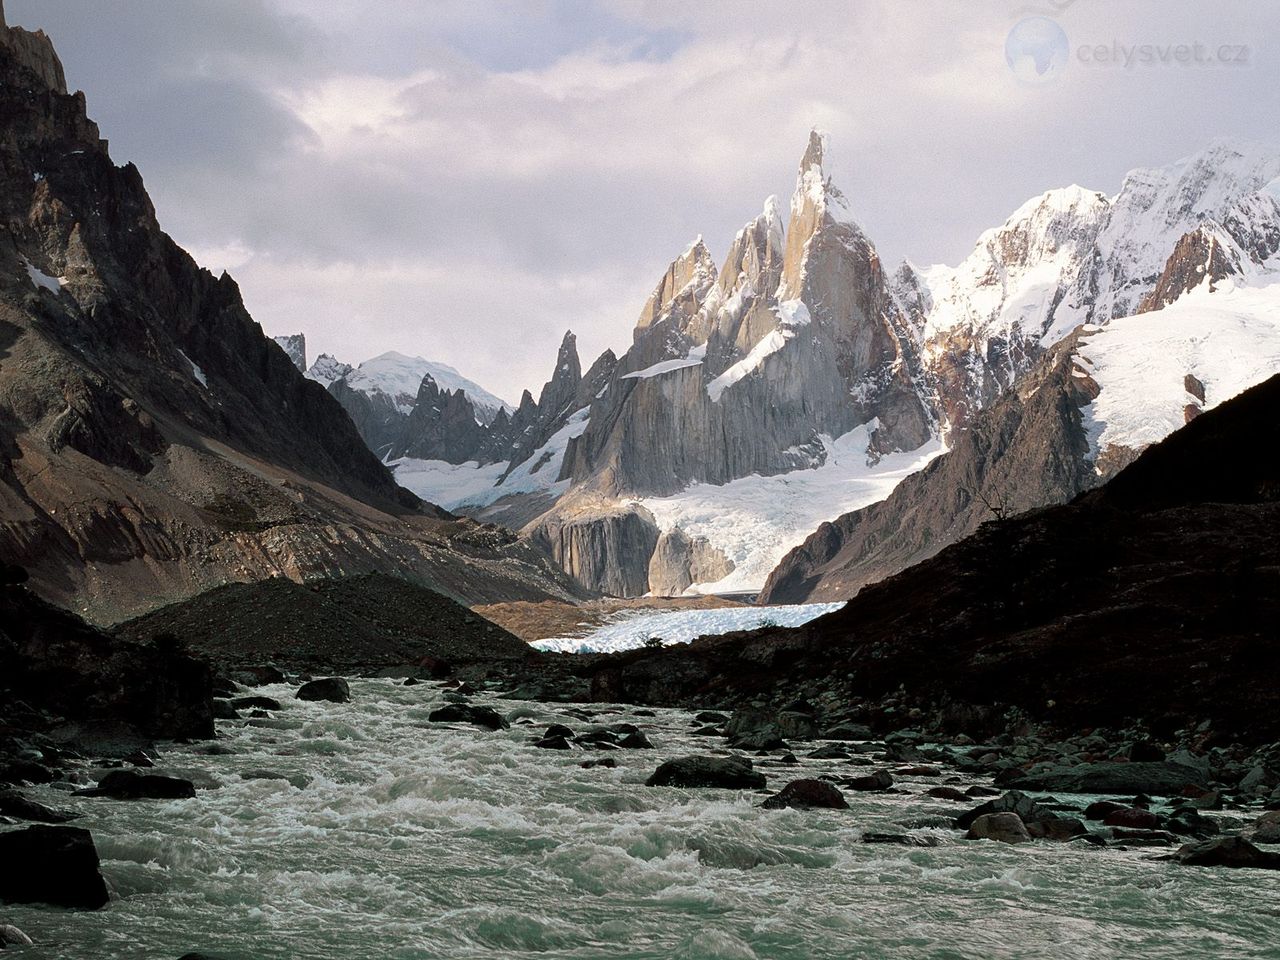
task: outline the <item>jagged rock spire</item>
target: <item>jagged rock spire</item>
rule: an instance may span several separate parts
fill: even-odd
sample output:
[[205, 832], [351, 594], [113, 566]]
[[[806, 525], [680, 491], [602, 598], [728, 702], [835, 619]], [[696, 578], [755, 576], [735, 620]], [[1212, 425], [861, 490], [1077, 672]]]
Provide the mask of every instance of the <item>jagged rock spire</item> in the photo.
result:
[[791, 200], [789, 225], [786, 232], [786, 247], [782, 279], [778, 294], [780, 300], [799, 298], [801, 293], [806, 246], [811, 238], [825, 223], [834, 222], [829, 207], [848, 208], [844, 195], [834, 185], [824, 169], [824, 159], [829, 147], [827, 134], [812, 130], [798, 170], [796, 186]]
[[682, 254], [671, 263], [642, 310], [633, 337], [638, 341], [650, 328], [678, 310], [691, 317], [716, 279], [718, 270], [700, 234]]

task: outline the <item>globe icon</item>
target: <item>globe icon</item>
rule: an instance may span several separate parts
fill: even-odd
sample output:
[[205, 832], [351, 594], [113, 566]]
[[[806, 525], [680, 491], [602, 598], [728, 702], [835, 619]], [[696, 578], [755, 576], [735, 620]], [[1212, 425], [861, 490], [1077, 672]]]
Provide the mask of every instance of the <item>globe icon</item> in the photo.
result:
[[1046, 17], [1034, 16], [1019, 21], [1010, 31], [1005, 43], [1005, 56], [1009, 67], [1017, 79], [1024, 82], [1039, 85], [1054, 81], [1065, 68], [1069, 55], [1068, 37], [1058, 23]]

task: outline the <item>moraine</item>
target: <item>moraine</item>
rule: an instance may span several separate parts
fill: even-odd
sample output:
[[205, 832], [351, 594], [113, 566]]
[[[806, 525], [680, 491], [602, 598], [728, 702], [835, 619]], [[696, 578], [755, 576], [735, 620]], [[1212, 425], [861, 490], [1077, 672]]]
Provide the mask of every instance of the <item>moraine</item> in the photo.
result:
[[[175, 958], [195, 949], [230, 958], [604, 958], [919, 958], [1274, 957], [1274, 875], [1180, 867], [1155, 861], [1151, 850], [1102, 850], [1079, 844], [964, 842], [955, 830], [903, 825], [969, 808], [921, 795], [941, 781], [903, 776], [896, 785], [908, 793], [844, 793], [851, 810], [761, 810], [764, 792], [646, 787], [643, 782], [664, 759], [718, 749], [724, 741], [693, 736], [690, 713], [592, 706], [596, 723], [633, 722], [645, 729], [656, 749], [611, 751], [618, 767], [583, 769], [579, 763], [606, 753], [534, 749], [532, 742], [551, 722], [590, 729], [573, 708], [477, 696], [513, 721], [508, 731], [428, 723], [446, 692], [434, 685], [363, 679], [351, 681], [352, 703], [301, 703], [285, 685], [257, 690], [283, 703], [272, 720], [221, 722], [219, 735], [235, 754], [208, 757], [199, 744], [166, 749], [162, 766], [220, 783], [189, 800], [125, 802], [71, 798], [45, 787], [31, 793], [45, 803], [75, 806], [94, 835], [116, 900], [97, 913], [10, 906], [4, 917], [37, 939], [24, 958]], [[802, 760], [795, 766], [756, 757], [772, 792], [796, 777], [870, 772], [842, 761]], [[932, 849], [864, 844], [868, 831], [936, 838]], [[303, 783], [241, 776], [263, 768]]]

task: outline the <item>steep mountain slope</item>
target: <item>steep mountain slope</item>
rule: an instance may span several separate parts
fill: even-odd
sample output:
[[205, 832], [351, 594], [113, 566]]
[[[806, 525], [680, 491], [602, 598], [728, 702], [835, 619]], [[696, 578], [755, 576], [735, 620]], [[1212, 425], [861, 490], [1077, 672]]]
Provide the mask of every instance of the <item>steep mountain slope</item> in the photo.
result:
[[766, 603], [845, 599], [862, 587], [911, 565], [974, 531], [985, 520], [1067, 500], [1115, 474], [1147, 446], [1164, 438], [1194, 417], [1280, 370], [1280, 273], [1273, 260], [1259, 266], [1246, 260], [1229, 265], [1216, 259], [1210, 247], [1180, 240], [1150, 299], [1174, 290], [1190, 276], [1199, 278], [1196, 286], [1159, 310], [1088, 326], [1057, 345], [1011, 390], [952, 435], [953, 449], [916, 476], [908, 478], [884, 501], [825, 524], [781, 561], [760, 595]]
[[423, 580], [462, 597], [563, 594], [572, 588], [518, 539], [447, 518], [398, 486], [327, 391], [308, 380], [248, 316], [233, 279], [204, 272], [161, 231], [136, 168], [114, 166], [80, 94], [68, 95], [53, 45], [41, 34], [0, 27], [0, 397], [0, 554], [29, 568], [34, 589], [100, 620], [111, 620], [219, 583], [282, 574], [300, 578], [334, 570], [390, 570]]
[[1280, 617], [1280, 460], [1260, 454], [1280, 444], [1280, 375], [1202, 415], [1146, 452], [1108, 484], [1069, 503], [982, 526], [974, 535], [897, 575], [866, 588], [840, 610], [800, 628], [705, 638], [687, 647], [627, 654], [600, 665], [593, 691], [604, 698], [652, 702], [712, 701], [831, 694], [843, 703], [874, 702], [893, 692], [899, 712], [919, 707], [951, 728], [982, 736], [1001, 725], [1009, 706], [1065, 729], [1120, 725], [1140, 718], [1160, 737], [1195, 721], [1208, 720], [1221, 741], [1269, 742], [1280, 734], [1280, 703], [1272, 678], [1280, 662], [1275, 626]]

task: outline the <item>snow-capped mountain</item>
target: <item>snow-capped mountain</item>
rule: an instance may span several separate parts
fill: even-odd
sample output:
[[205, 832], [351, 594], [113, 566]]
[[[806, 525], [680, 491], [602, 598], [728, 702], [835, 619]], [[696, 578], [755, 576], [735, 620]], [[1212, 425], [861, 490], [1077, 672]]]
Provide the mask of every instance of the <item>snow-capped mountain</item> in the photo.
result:
[[323, 354], [307, 372], [308, 376], [327, 386], [337, 379], [345, 379], [348, 387], [371, 396], [379, 393], [390, 399], [396, 410], [407, 416], [413, 409], [424, 377], [430, 376], [440, 389], [450, 391], [462, 390], [470, 400], [480, 422], [488, 425], [502, 409], [510, 413], [515, 409], [509, 404], [464, 376], [451, 366], [417, 357], [389, 351], [361, 363], [353, 368]]
[[[1133, 171], [1114, 196], [1074, 185], [1033, 198], [984, 235], [958, 266], [921, 269], [905, 262], [890, 274], [863, 230], [847, 218], [847, 201], [823, 170], [825, 139], [813, 134], [803, 156], [786, 222], [774, 198], [735, 237], [719, 269], [702, 237], [686, 248], [661, 277], [635, 325], [631, 349], [601, 371], [599, 392], [577, 392], [554, 425], [519, 448], [492, 486], [405, 461], [398, 475], [430, 500], [436, 492], [458, 494], [452, 508], [523, 526], [577, 579], [612, 594], [759, 589], [769, 570], [825, 518], [860, 516], [918, 470], [915, 511], [881, 511], [879, 542], [902, 548], [873, 565], [877, 574], [956, 539], [991, 514], [1065, 499], [1127, 463], [1140, 447], [1190, 416], [1183, 408], [1223, 398], [1277, 367], [1268, 349], [1275, 327], [1252, 315], [1265, 308], [1269, 260], [1280, 246], [1280, 152], [1220, 141], [1165, 168]], [[1186, 369], [1168, 384], [1114, 358], [1143, 356], [1142, 343]], [[1224, 297], [1196, 321], [1180, 313], [1207, 297]], [[1216, 399], [1186, 401], [1183, 376]], [[1222, 358], [1241, 350], [1257, 360], [1220, 369]], [[1129, 316], [1163, 307], [1170, 325]], [[963, 469], [931, 463], [948, 446]], [[1117, 387], [1119, 381], [1149, 384], [1148, 389]]]
[[451, 366], [390, 351], [353, 367], [323, 353], [305, 374], [328, 389], [344, 406], [372, 451], [384, 458], [404, 456], [407, 450], [438, 455], [457, 463], [481, 455], [492, 426], [505, 435], [506, 418], [514, 408], [460, 373]]
[[[993, 372], [953, 348], [984, 336], [1027, 344], [1038, 335], [1042, 352], [1025, 351], [1025, 373], [1012, 364], [997, 372], [1013, 377], [1013, 388], [952, 423], [950, 452], [899, 486], [887, 499], [824, 524], [772, 572], [761, 596], [772, 603], [849, 597], [862, 586], [920, 561], [975, 530], [985, 520], [1067, 500], [1115, 474], [1146, 449], [1206, 410], [1280, 371], [1280, 205], [1276, 203], [1280, 154], [1217, 141], [1203, 152], [1160, 170], [1137, 171], [1127, 177], [1120, 193], [1100, 205], [1091, 198], [1086, 216], [1073, 215], [1069, 249], [1047, 247], [1045, 278], [1030, 299], [1015, 279], [1013, 296], [1002, 299], [990, 279], [1005, 266], [995, 257], [986, 282], [956, 283], [976, 273], [963, 268], [943, 273], [935, 292], [952, 312], [930, 315], [933, 370], [941, 357], [954, 369], [976, 371], [970, 385]], [[955, 314], [954, 303], [977, 304], [983, 297], [1007, 307], [985, 325]], [[1030, 209], [1071, 209], [1045, 196]], [[1095, 237], [1082, 256], [1079, 238], [1090, 233]], [[1027, 314], [1016, 310], [1030, 300], [1038, 306]]]

